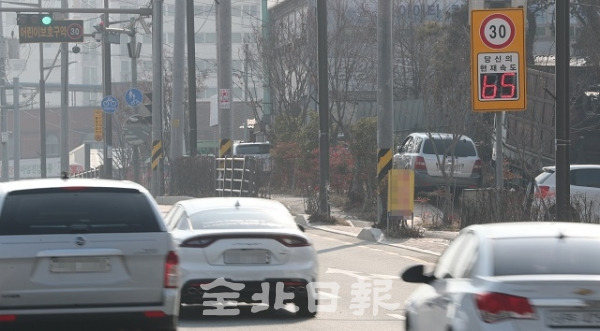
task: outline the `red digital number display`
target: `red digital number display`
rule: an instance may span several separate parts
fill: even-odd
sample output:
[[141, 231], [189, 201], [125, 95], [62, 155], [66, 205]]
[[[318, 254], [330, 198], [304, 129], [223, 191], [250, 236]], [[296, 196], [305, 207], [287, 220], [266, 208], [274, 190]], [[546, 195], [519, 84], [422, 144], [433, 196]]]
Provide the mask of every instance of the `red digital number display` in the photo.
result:
[[518, 99], [517, 76], [515, 72], [508, 72], [504, 73], [481, 73], [479, 83], [480, 99], [481, 101], [500, 100], [514, 100]]

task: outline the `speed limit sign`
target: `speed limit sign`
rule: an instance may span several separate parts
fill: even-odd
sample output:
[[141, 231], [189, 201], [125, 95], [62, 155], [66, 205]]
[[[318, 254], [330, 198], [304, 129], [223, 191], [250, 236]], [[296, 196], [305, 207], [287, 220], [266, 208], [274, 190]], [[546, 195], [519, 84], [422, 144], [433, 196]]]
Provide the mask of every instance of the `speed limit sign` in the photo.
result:
[[515, 110], [526, 110], [526, 83], [524, 13], [524, 8], [509, 8], [504, 9], [472, 10], [471, 15], [471, 46], [472, 100], [473, 110], [480, 112]]
[[513, 42], [515, 35], [515, 26], [512, 20], [504, 14], [495, 13], [485, 18], [481, 24], [479, 33], [482, 41], [487, 47], [494, 49], [503, 49]]

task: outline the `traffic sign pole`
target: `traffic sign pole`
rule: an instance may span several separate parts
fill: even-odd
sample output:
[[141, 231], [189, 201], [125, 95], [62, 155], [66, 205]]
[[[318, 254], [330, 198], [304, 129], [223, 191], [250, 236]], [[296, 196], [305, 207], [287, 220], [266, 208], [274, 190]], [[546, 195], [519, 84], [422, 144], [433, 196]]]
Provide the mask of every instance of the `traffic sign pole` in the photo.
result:
[[471, 11], [471, 51], [472, 99], [473, 111], [482, 112], [512, 110], [526, 110], [526, 80], [525, 47], [524, 8], [507, 8], [509, 9], [475, 10]]

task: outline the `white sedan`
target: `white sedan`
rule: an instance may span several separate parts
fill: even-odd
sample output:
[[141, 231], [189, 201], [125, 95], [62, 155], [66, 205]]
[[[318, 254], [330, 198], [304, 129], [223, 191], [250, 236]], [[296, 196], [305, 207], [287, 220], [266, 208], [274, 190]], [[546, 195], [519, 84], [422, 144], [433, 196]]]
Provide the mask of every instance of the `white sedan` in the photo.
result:
[[185, 200], [176, 203], [164, 217], [170, 231], [179, 246], [180, 267], [182, 275], [181, 304], [210, 306], [214, 309], [204, 309], [204, 315], [231, 314], [237, 309], [226, 309], [241, 303], [251, 303], [255, 312], [265, 309], [283, 309], [288, 302], [297, 305], [297, 315], [315, 317], [317, 300], [314, 289], [318, 271], [317, 254], [310, 238], [304, 234], [302, 227], [296, 224], [290, 211], [278, 201], [252, 197], [211, 197]]
[[406, 330], [446, 331], [501, 330], [578, 330], [582, 328], [600, 329], [600, 234], [600, 224], [568, 223], [524, 222], [475, 225], [464, 228], [441, 256], [432, 273], [422, 265], [413, 266], [403, 272], [402, 279], [407, 282], [422, 283], [411, 295], [406, 302]]

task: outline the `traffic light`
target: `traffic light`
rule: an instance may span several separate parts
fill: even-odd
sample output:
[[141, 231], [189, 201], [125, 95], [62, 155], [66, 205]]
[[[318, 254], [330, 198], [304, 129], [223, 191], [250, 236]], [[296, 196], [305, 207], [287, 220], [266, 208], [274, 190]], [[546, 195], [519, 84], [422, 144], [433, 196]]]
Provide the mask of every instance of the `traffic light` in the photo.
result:
[[38, 14], [17, 14], [17, 25], [22, 26], [51, 26], [53, 21], [52, 14], [48, 13], [42, 13]]
[[46, 26], [51, 25], [52, 21], [53, 21], [52, 16], [51, 14], [42, 14], [40, 18], [40, 21], [42, 25]]

